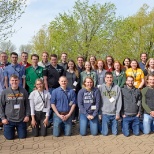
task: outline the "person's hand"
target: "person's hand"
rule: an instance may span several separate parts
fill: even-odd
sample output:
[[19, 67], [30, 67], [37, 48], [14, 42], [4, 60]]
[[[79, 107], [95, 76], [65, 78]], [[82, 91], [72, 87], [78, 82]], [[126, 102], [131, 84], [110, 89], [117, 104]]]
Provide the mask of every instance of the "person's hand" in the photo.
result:
[[127, 117], [125, 116], [127, 115], [122, 115], [123, 118]]
[[68, 114], [64, 116], [65, 121], [67, 121], [67, 119], [71, 116]]
[[45, 118], [43, 122], [44, 126], [47, 127], [48, 125], [48, 118]]
[[90, 116], [91, 120], [94, 119], [94, 116], [90, 115], [92, 116]]
[[154, 111], [151, 111], [150, 114], [153, 118], [154, 116]]
[[8, 124], [8, 120], [7, 119], [3, 119], [2, 122], [4, 124]]
[[24, 122], [28, 122], [29, 121], [29, 117], [27, 116], [26, 116], [23, 121]]
[[102, 120], [102, 115], [97, 116], [99, 117], [99, 120]]
[[140, 117], [140, 114], [137, 114], [136, 117]]
[[31, 124], [33, 128], [35, 128], [37, 124], [35, 120], [36, 119], [32, 119]]
[[118, 120], [120, 119], [120, 116], [118, 115], [117, 114], [115, 119]]
[[60, 115], [59, 113], [58, 117], [63, 121], [65, 121], [64, 115]]
[[89, 115], [86, 117], [90, 120], [91, 120], [91, 116]]

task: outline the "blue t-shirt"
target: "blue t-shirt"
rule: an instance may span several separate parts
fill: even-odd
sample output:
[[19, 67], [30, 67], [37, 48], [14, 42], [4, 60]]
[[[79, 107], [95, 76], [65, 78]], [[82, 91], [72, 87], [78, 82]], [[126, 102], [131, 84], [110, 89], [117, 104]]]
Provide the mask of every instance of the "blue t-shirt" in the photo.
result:
[[[23, 85], [22, 79], [25, 77], [25, 67], [20, 65], [21, 64], [17, 64], [15, 65], [12, 64], [8, 65], [6, 68], [5, 66], [4, 72], [4, 76], [7, 77], [8, 77], [8, 82], [9, 84], [10, 76], [14, 74], [18, 76], [20, 81], [19, 86], [20, 87], [24, 86]], [[10, 85], [11, 84], [7, 85], [10, 86]]]
[[59, 88], [54, 89], [52, 93], [51, 100], [51, 104], [55, 104], [56, 108], [57, 108], [58, 112], [69, 112], [72, 105], [75, 104], [76, 104], [76, 95], [73, 89], [71, 89], [67, 88], [65, 92], [61, 87], [57, 87]]

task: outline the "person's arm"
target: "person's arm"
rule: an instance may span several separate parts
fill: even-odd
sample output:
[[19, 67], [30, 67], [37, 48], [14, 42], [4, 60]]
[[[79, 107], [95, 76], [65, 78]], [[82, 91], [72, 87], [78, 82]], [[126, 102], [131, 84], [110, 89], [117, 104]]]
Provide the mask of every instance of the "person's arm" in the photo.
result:
[[6, 118], [5, 113], [5, 109], [6, 101], [5, 103], [6, 100], [4, 92], [2, 92], [0, 99], [0, 118], [2, 119], [2, 123], [5, 124], [9, 123], [8, 122], [8, 120]]
[[25, 88], [26, 83], [25, 78], [22, 78], [23, 82], [23, 88]]
[[141, 71], [141, 82], [138, 88], [139, 89], [143, 88], [145, 82], [144, 78], [144, 74], [142, 70]]
[[123, 72], [124, 73], [122, 77], [122, 82], [121, 80], [120, 88], [124, 87], [126, 80], [126, 74]]
[[116, 100], [117, 98], [116, 102], [117, 100], [116, 109], [116, 119], [119, 119], [120, 117], [120, 113], [122, 105], [122, 100], [121, 91], [120, 87], [118, 87], [117, 92], [117, 96]]
[[30, 105], [28, 97], [28, 94], [26, 90], [24, 91], [25, 103], [24, 101], [25, 106], [25, 110], [26, 112], [25, 113], [25, 117], [23, 121], [26, 122], [30, 121], [29, 120], [30, 112]]
[[48, 87], [47, 76], [43, 76], [45, 87], [45, 88], [48, 92], [49, 88]]
[[97, 89], [95, 92], [95, 96], [96, 98], [95, 99], [96, 103], [95, 101], [96, 105], [96, 109], [93, 113], [93, 117], [96, 117], [94, 116], [98, 115], [98, 110], [99, 112], [101, 98], [100, 91]]
[[77, 99], [78, 105], [79, 108], [81, 113], [86, 114], [84, 115], [88, 116], [88, 114], [84, 106], [83, 98], [83, 94], [84, 94], [83, 90], [81, 89], [78, 93]]
[[142, 97], [140, 90], [138, 90], [138, 103], [137, 101], [138, 108], [138, 112], [137, 116], [139, 117], [141, 115], [142, 109], [141, 103]]
[[24, 89], [26, 84], [25, 81], [25, 67], [23, 67], [22, 72], [22, 79], [23, 87]]
[[48, 91], [47, 96], [46, 108], [49, 110], [46, 112], [46, 117], [49, 117], [50, 109], [51, 97], [50, 93]]
[[151, 110], [147, 104], [146, 105], [146, 100], [145, 95], [148, 89], [147, 87], [141, 90], [142, 96], [142, 106], [145, 111], [149, 114], [150, 114]]
[[144, 85], [145, 81], [143, 77], [141, 80], [141, 82], [138, 88], [138, 89], [142, 89]]
[[8, 77], [6, 75], [4, 78], [4, 82], [5, 88], [8, 88]]

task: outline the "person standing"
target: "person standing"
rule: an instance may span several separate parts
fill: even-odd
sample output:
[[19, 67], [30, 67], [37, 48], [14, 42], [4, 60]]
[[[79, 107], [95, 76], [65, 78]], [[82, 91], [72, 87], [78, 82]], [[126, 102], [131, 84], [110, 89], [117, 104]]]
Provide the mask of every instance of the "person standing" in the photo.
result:
[[83, 70], [84, 72], [85, 67], [84, 69], [84, 57], [82, 56], [78, 56], [77, 59], [77, 68], [79, 72], [79, 75]]
[[141, 90], [142, 96], [142, 106], [144, 110], [143, 121], [143, 133], [145, 134], [149, 134], [150, 132], [154, 132], [154, 75], [150, 74], [147, 77], [147, 86]]
[[43, 79], [43, 67], [39, 66], [38, 67], [39, 56], [36, 54], [32, 54], [31, 57], [31, 61], [32, 65], [26, 69], [26, 83], [28, 88], [27, 90], [29, 94], [33, 91], [35, 87], [35, 83], [36, 79]]
[[57, 64], [58, 63], [58, 59], [56, 58], [58, 58], [56, 54], [52, 54], [50, 58], [51, 58], [51, 64], [44, 69], [43, 74], [44, 81], [46, 90], [49, 91], [52, 96], [52, 92], [54, 89], [59, 87], [59, 82], [58, 82], [60, 77], [64, 75], [64, 71], [63, 67]]
[[5, 82], [5, 86], [7, 89], [10, 85], [9, 84], [11, 74], [12, 76], [13, 74], [18, 76], [20, 81], [19, 86], [25, 88], [25, 69], [23, 65], [22, 67], [19, 63], [18, 65], [18, 54], [16, 52], [12, 52], [10, 55], [11, 63], [10, 65], [6, 66], [4, 70]]
[[68, 66], [67, 59], [67, 53], [62, 53], [61, 56], [61, 63], [58, 64], [63, 67], [64, 70], [67, 70], [67, 64]]
[[114, 71], [114, 67], [113, 66], [114, 62], [114, 58], [111, 56], [106, 56], [105, 65], [106, 66], [105, 69], [109, 72], [110, 72]]
[[105, 84], [104, 84], [99, 87], [101, 95], [102, 101], [102, 108], [101, 106], [102, 114], [102, 129], [101, 133], [105, 136], [107, 136], [109, 131], [109, 124], [111, 127], [113, 136], [118, 134], [118, 121], [116, 121], [120, 119], [120, 114], [122, 103], [121, 90], [119, 86], [118, 85], [114, 85], [113, 80], [113, 76], [112, 72], [106, 72], [105, 77]]
[[121, 112], [123, 120], [122, 123], [122, 131], [124, 135], [126, 137], [130, 135], [130, 127], [132, 130], [134, 135], [138, 136], [139, 134], [139, 126], [140, 122], [139, 118], [141, 114], [141, 94], [140, 90], [134, 87], [134, 78], [132, 76], [128, 76], [126, 80], [126, 84], [122, 90], [122, 108]]
[[144, 85], [145, 81], [144, 79], [144, 75], [143, 71], [139, 68], [138, 62], [134, 59], [133, 61], [132, 59], [130, 66], [131, 64], [131, 68], [127, 69], [125, 73], [126, 73], [126, 77], [129, 76], [133, 76], [134, 78], [134, 86], [139, 89], [142, 89]]
[[76, 102], [76, 96], [74, 90], [72, 89], [67, 88], [67, 84], [68, 82], [66, 77], [65, 76], [61, 76], [59, 79], [59, 81], [60, 87], [56, 88], [57, 89], [53, 90], [51, 100], [51, 106], [54, 112], [53, 119], [53, 135], [57, 137], [60, 136], [61, 131], [62, 127], [61, 125], [63, 124], [64, 128], [64, 135], [69, 136], [71, 135], [72, 129], [72, 114], [75, 108]]
[[145, 68], [145, 67], [148, 57], [147, 53], [141, 53], [140, 56], [141, 62], [139, 62], [139, 66], [142, 70], [143, 72]]
[[122, 67], [119, 61], [115, 61], [114, 64], [114, 69], [116, 69], [112, 72], [113, 76], [113, 80], [114, 84], [119, 86], [120, 88], [124, 87], [124, 86], [126, 79], [126, 75], [124, 71], [122, 71]]
[[48, 62], [49, 56], [48, 52], [44, 51], [42, 54], [42, 61], [38, 62], [38, 66], [40, 66], [44, 68], [45, 68], [45, 67], [50, 65], [50, 64], [49, 60]]
[[97, 87], [99, 87], [101, 85], [105, 82], [105, 74], [107, 71], [105, 69], [105, 62], [102, 60], [98, 60], [97, 63], [97, 71], [96, 71], [98, 79], [97, 83]]
[[101, 98], [99, 89], [98, 88], [94, 88], [94, 82], [92, 78], [90, 77], [86, 77], [83, 84], [85, 86], [79, 91], [78, 96], [78, 104], [80, 112], [80, 121], [79, 119], [80, 125], [80, 133], [83, 137], [84, 136], [87, 134], [88, 123], [90, 123], [90, 130], [92, 135], [97, 135], [98, 133], [98, 113], [100, 105]]
[[86, 61], [85, 64], [85, 71], [81, 72], [80, 75], [80, 86], [82, 87], [83, 82], [86, 77], [89, 76], [94, 80], [94, 88], [97, 84], [97, 75], [95, 71], [93, 71], [91, 65], [89, 61]]
[[46, 136], [47, 134], [47, 130], [48, 120], [50, 108], [50, 100], [51, 96], [49, 92], [45, 90], [44, 89], [44, 84], [42, 79], [36, 79], [35, 84], [36, 89], [30, 93], [29, 99], [30, 103], [31, 113], [32, 122], [31, 120], [32, 129], [32, 133], [34, 137], [40, 136], [39, 135], [39, 126], [40, 128], [41, 136]]
[[28, 94], [26, 90], [23, 88], [19, 86], [20, 81], [18, 76], [16, 75], [11, 75], [10, 78], [10, 87], [9, 87], [2, 92], [0, 99], [0, 117], [2, 120], [3, 125], [4, 123], [4, 135], [6, 139], [11, 140], [15, 138], [15, 129], [16, 127], [17, 133], [19, 138], [25, 138], [27, 134], [27, 126], [26, 124], [29, 120], [30, 111], [30, 107], [28, 98]]
[[22, 52], [21, 55], [21, 62], [19, 64], [25, 67], [25, 69], [29, 67], [30, 66], [32, 65], [29, 63], [28, 62], [28, 53], [26, 52]]

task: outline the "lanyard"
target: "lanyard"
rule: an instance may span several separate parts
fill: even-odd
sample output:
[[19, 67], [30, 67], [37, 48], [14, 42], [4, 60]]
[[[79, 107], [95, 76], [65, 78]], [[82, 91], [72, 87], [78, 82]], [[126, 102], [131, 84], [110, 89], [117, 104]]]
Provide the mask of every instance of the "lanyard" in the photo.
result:
[[19, 91], [18, 95], [15, 94], [13, 89], [11, 87], [11, 90], [13, 94], [16, 99], [16, 103], [17, 105], [17, 100], [20, 95], [20, 91], [18, 86], [18, 91]]
[[43, 98], [40, 92], [38, 91], [39, 94], [43, 102], [45, 107], [46, 107], [46, 104], [44, 91], [43, 89]]
[[136, 80], [137, 75], [137, 71], [136, 69], [136, 74], [133, 70], [132, 68], [132, 72], [135, 79]]
[[113, 87], [113, 83], [109, 91], [106, 86], [105, 84], [105, 88], [109, 96], [110, 99], [111, 97], [110, 93]]
[[64, 94], [66, 95], [68, 102], [69, 104], [69, 98], [67, 92], [65, 91], [61, 88]]
[[18, 74], [19, 76], [20, 70], [19, 71], [15, 69], [17, 68], [14, 66], [12, 66], [13, 68]]

